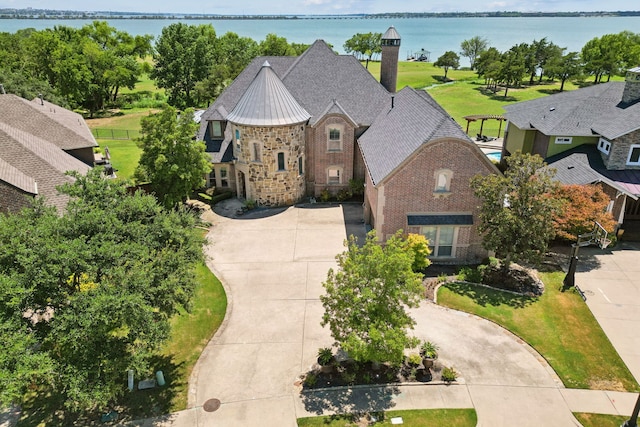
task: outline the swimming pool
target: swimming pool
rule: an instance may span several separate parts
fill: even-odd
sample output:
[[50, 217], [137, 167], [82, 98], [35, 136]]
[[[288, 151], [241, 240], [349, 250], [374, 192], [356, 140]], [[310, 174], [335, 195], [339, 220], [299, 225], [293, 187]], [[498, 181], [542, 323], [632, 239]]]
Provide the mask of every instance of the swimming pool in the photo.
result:
[[501, 158], [501, 152], [499, 151], [495, 151], [497, 152], [492, 152], [486, 153], [486, 155], [489, 159], [493, 161], [500, 162]]

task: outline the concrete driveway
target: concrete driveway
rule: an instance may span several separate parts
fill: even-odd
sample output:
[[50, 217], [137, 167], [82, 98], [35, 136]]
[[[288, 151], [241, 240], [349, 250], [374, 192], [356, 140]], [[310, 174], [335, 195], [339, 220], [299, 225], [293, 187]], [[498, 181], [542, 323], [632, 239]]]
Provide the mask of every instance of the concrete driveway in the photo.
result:
[[578, 270], [575, 277], [576, 283], [585, 293], [587, 304], [634, 377], [640, 382], [640, 242], [629, 243], [623, 242], [611, 250], [603, 250], [593, 247], [581, 249], [579, 255]]
[[[360, 205], [291, 207], [273, 216], [254, 219], [232, 219], [215, 215], [207, 249], [208, 264], [225, 285], [230, 300], [226, 321], [203, 353], [191, 378], [189, 409], [178, 416], [174, 424], [206, 426], [296, 426], [296, 417], [361, 409], [453, 407], [476, 407], [483, 425], [500, 425], [504, 419], [502, 404], [510, 405], [509, 413], [518, 414], [518, 402], [525, 403], [522, 411], [530, 411], [532, 395], [546, 403], [547, 412], [538, 408], [519, 425], [573, 426], [573, 419], [560, 394], [559, 382], [541, 357], [514, 336], [488, 321], [437, 306], [427, 301], [412, 312], [417, 322], [415, 336], [434, 341], [440, 346], [441, 361], [456, 368], [461, 374], [459, 384], [450, 387], [433, 385], [371, 388], [310, 393], [300, 393], [298, 378], [314, 364], [318, 348], [333, 344], [329, 331], [319, 326], [323, 311], [319, 298], [328, 269], [336, 266], [335, 255], [343, 251], [347, 231], [364, 237]], [[211, 399], [219, 399], [220, 408], [208, 413], [203, 407]]]

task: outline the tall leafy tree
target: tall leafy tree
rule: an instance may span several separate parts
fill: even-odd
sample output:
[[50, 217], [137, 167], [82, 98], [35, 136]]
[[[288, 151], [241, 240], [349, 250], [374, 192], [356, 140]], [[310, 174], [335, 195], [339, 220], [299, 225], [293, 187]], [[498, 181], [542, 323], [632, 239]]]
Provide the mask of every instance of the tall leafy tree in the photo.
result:
[[504, 259], [504, 265], [508, 266], [512, 261], [538, 262], [546, 250], [549, 242], [555, 235], [553, 220], [559, 204], [550, 194], [557, 184], [552, 179], [554, 171], [546, 168], [542, 158], [537, 155], [524, 154], [517, 152], [505, 159], [507, 164], [507, 169], [504, 175], [493, 174], [484, 176], [480, 175], [473, 177], [470, 184], [476, 196], [481, 200], [478, 230], [483, 234], [483, 245], [486, 250], [495, 251], [498, 256]]
[[487, 50], [489, 44], [488, 40], [480, 36], [475, 36], [470, 39], [464, 40], [461, 43], [460, 47], [462, 56], [469, 58], [470, 63], [470, 67], [472, 71], [476, 69], [476, 63], [481, 54]]
[[564, 86], [567, 80], [582, 75], [582, 66], [578, 52], [570, 52], [560, 57], [553, 57], [547, 65], [547, 75], [551, 78], [559, 78], [561, 81], [560, 93], [564, 90]]
[[368, 62], [372, 60], [374, 56], [381, 53], [381, 43], [382, 33], [372, 32], [367, 33], [357, 33], [349, 39], [345, 41], [343, 47], [346, 53], [351, 54], [355, 54], [358, 59], [366, 58], [368, 68]]
[[635, 67], [640, 61], [640, 34], [633, 33], [629, 31], [623, 31], [616, 34], [606, 34], [602, 36], [591, 39], [582, 48], [581, 54], [585, 72], [593, 76], [596, 83], [600, 83], [606, 74], [608, 82], [612, 75], [623, 75], [628, 68]]
[[194, 139], [198, 126], [194, 120], [193, 109], [188, 109], [178, 116], [176, 108], [167, 107], [162, 112], [145, 117], [141, 121], [141, 136], [138, 140], [138, 144], [142, 151], [138, 166], [135, 172], [136, 179], [142, 182], [149, 181], [153, 191], [164, 206], [170, 208], [174, 207], [183, 200], [195, 189], [203, 185], [205, 175], [211, 170], [211, 160], [205, 152], [204, 142]]
[[455, 69], [459, 68], [459, 56], [455, 52], [451, 51], [447, 51], [437, 59], [433, 66], [444, 68], [445, 73], [444, 75], [444, 79], [447, 80], [447, 75], [449, 68]]
[[12, 216], [0, 216], [0, 327], [5, 343], [0, 349], [0, 404], [8, 404], [19, 399], [28, 387], [43, 393], [53, 392], [62, 397], [69, 408], [75, 410], [104, 408], [125, 391], [126, 370], [133, 369], [140, 376], [150, 375], [154, 368], [149, 363], [169, 333], [169, 318], [181, 307], [188, 307], [195, 285], [194, 264], [202, 259], [202, 238], [194, 227], [196, 218], [185, 211], [163, 209], [153, 196], [137, 193], [130, 195], [122, 183], [103, 179], [98, 168], [84, 176], [74, 174], [75, 182], [64, 186], [61, 191], [71, 197], [66, 211], [59, 213], [38, 201], [30, 208]]
[[398, 232], [382, 246], [377, 240], [374, 230], [367, 235], [366, 243], [360, 248], [352, 235], [347, 244], [347, 250], [336, 257], [338, 264], [338, 271], [329, 270], [327, 280], [323, 283], [326, 293], [320, 297], [325, 311], [322, 322], [323, 327], [328, 325], [335, 340], [349, 355], [357, 361], [389, 362], [395, 365], [402, 364], [404, 349], [417, 345], [416, 339], [408, 334], [408, 329], [413, 327], [415, 322], [406, 311], [406, 307], [414, 307], [418, 305], [423, 291], [421, 274], [411, 270], [416, 255], [404, 238]]
[[168, 94], [168, 101], [171, 105], [181, 109], [195, 106], [195, 88], [197, 83], [203, 81], [210, 75], [211, 67], [215, 64], [216, 54], [216, 32], [211, 24], [189, 25], [182, 23], [174, 23], [164, 28], [155, 45], [154, 66], [151, 72], [151, 78], [155, 80], [157, 86], [166, 90]]
[[266, 34], [265, 40], [261, 41], [258, 48], [260, 55], [269, 56], [296, 56], [296, 51], [289, 43], [285, 37], [280, 37], [273, 33]]
[[520, 85], [523, 77], [527, 71], [531, 60], [530, 51], [529, 46], [525, 43], [514, 46], [510, 49], [502, 54], [501, 65], [496, 78], [505, 85], [504, 97], [506, 98], [510, 87], [514, 87]]

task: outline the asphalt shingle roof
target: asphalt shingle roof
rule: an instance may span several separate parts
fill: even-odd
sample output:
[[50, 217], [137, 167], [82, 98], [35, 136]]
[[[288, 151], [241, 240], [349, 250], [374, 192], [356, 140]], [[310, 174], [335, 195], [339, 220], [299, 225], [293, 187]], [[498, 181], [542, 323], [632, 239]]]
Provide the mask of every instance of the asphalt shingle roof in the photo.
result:
[[70, 150], [89, 147], [97, 147], [98, 145], [81, 115], [38, 98], [31, 102], [12, 94], [1, 94], [0, 99], [0, 122], [43, 139], [64, 150]]
[[423, 144], [436, 139], [445, 137], [462, 139], [471, 142], [467, 135], [446, 111], [433, 100], [430, 95], [423, 91], [418, 91], [409, 87], [405, 87], [394, 96], [392, 109], [391, 99], [387, 107], [379, 115], [371, 126], [359, 139], [359, 144], [374, 185], [379, 183], [383, 180], [417, 150]]
[[600, 154], [595, 145], [589, 145], [585, 144], [546, 159], [547, 167], [557, 170], [554, 180], [567, 184], [577, 184], [582, 185], [603, 182], [620, 191], [635, 198], [640, 197], [640, 170], [607, 170]]
[[620, 104], [625, 86], [625, 82], [609, 82], [549, 96], [505, 106], [505, 117], [520, 129], [536, 129], [546, 135], [571, 136], [592, 136], [596, 134], [601, 135], [608, 139], [613, 139], [640, 128], [640, 102], [626, 106]]

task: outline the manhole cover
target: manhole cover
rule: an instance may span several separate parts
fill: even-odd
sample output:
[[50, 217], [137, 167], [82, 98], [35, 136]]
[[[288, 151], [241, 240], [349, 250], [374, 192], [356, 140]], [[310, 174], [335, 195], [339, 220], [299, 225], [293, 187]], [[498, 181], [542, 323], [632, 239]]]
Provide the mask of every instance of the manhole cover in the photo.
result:
[[206, 401], [203, 406], [204, 411], [209, 412], [214, 412], [220, 408], [221, 403], [219, 399], [217, 399], [213, 398]]

